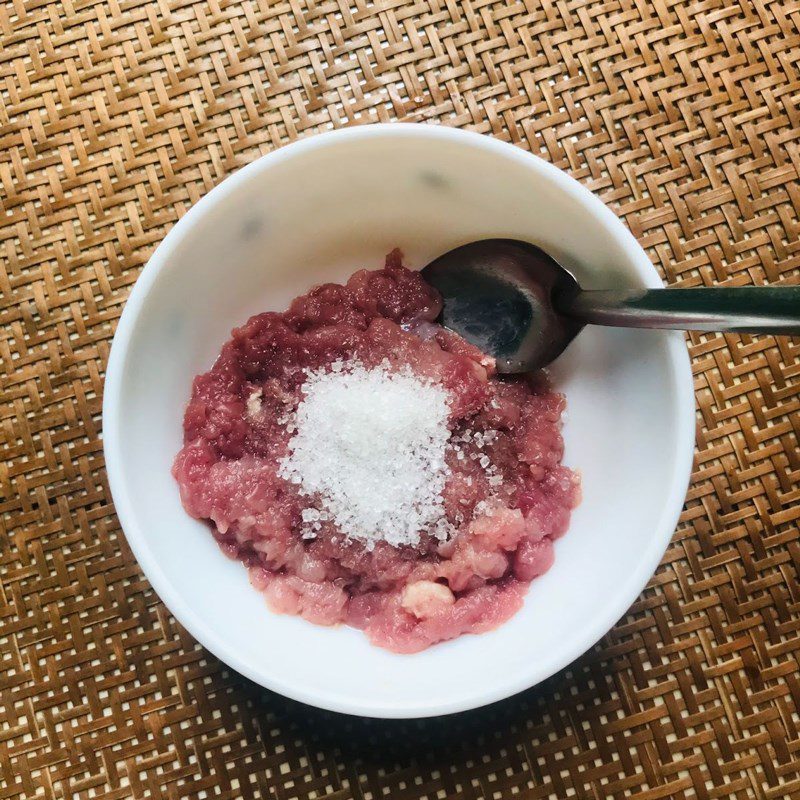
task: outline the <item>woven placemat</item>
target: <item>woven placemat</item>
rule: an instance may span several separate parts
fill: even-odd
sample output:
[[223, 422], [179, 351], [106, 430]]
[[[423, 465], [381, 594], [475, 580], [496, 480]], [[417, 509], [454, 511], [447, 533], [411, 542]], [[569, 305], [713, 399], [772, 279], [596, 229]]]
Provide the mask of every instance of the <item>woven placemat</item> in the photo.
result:
[[0, 357], [3, 363], [1, 421], [0, 798], [511, 798], [800, 798], [800, 579], [799, 342], [712, 334], [690, 336], [699, 411], [696, 467], [681, 524], [658, 572], [634, 607], [592, 651], [539, 687], [490, 708], [437, 720], [386, 723], [317, 712], [261, 689], [228, 670], [181, 629], [144, 579], [120, 531], [107, 486], [100, 441], [102, 381], [111, 337], [128, 292], [153, 248], [190, 205], [238, 166], [299, 136], [338, 126], [400, 119], [433, 121], [492, 134], [539, 154], [600, 194], [625, 220], [671, 285], [798, 282], [800, 274], [800, 4], [795, 0], [524, 0], [378, 0], [235, 0], [10, 0], [0, 7]]

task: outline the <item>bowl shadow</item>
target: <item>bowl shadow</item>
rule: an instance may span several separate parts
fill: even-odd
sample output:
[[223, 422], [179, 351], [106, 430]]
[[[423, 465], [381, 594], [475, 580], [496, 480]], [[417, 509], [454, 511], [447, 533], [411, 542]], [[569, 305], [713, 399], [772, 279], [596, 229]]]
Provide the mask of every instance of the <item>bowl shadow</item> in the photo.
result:
[[281, 696], [234, 672], [225, 670], [229, 691], [227, 702], [234, 701], [241, 712], [247, 709], [249, 723], [258, 730], [262, 742], [291, 742], [293, 751], [307, 754], [313, 773], [314, 763], [331, 765], [350, 774], [385, 776], [408, 770], [439, 771], [446, 775], [474, 770], [475, 776], [491, 769], [488, 765], [511, 761], [535, 762], [536, 754], [529, 751], [531, 747], [550, 740], [553, 731], [561, 741], [568, 736], [577, 741], [584, 712], [591, 714], [592, 701], [611, 700], [613, 689], [607, 682], [607, 658], [599, 643], [567, 667], [536, 686], [504, 700], [477, 709], [441, 716], [416, 719], [383, 719], [354, 716], [319, 709]]

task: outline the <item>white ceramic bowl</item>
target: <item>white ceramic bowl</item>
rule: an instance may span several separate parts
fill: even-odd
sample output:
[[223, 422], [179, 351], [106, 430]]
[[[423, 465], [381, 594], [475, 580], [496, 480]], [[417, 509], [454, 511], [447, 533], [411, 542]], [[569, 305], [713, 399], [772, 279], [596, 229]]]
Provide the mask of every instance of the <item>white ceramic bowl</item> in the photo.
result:
[[249, 586], [245, 568], [223, 556], [206, 527], [183, 512], [170, 467], [182, 441], [182, 414], [194, 375], [210, 367], [232, 328], [260, 310], [283, 310], [290, 300], [321, 281], [345, 279], [359, 267], [379, 268], [387, 251], [399, 245], [415, 269], [454, 246], [483, 237], [510, 237], [536, 242], [574, 271], [584, 287], [660, 286], [658, 275], [631, 234], [597, 198], [558, 169], [521, 150], [480, 135], [435, 126], [394, 124], [355, 128], [311, 137], [258, 159], [217, 186], [178, 222], [151, 258], [131, 294], [119, 324], [108, 365], [103, 410], [105, 457], [116, 509], [129, 542], [150, 582], [177, 619], [216, 656], [257, 683], [297, 700], [332, 710], [378, 717], [432, 716], [480, 706], [528, 688], [567, 665], [607, 632], [639, 594], [654, 571], [672, 535], [685, 496], [693, 449], [694, 399], [688, 357], [681, 334], [587, 328], [552, 369], [555, 384], [568, 396], [565, 461], [582, 474], [583, 497], [567, 535], [557, 542], [555, 566], [532, 584], [522, 612], [495, 631], [438, 645], [421, 654], [402, 657], [371, 646], [361, 632], [346, 627], [325, 628], [269, 611], [261, 595]]

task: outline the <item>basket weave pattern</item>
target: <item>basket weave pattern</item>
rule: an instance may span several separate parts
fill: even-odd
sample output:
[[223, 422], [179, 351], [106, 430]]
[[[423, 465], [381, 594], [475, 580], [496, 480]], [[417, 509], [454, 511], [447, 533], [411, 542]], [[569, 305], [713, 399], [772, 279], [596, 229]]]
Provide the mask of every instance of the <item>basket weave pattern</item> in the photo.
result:
[[289, 0], [10, 0], [0, 7], [0, 573], [0, 798], [432, 798], [800, 798], [800, 449], [800, 345], [797, 340], [694, 334], [690, 337], [699, 412], [695, 471], [679, 529], [649, 588], [609, 634], [565, 672], [511, 701], [444, 720], [384, 723], [317, 712], [266, 692], [226, 669], [180, 628], [145, 581], [123, 537], [110, 500], [99, 437], [103, 373], [116, 320], [145, 260], [182, 212], [235, 168], [298, 137], [333, 127], [399, 119], [438, 122], [488, 133], [539, 154], [601, 195], [625, 220], [670, 284], [680, 286], [800, 281], [800, 4], [795, 0], [556, 0], [497, 2], [489, 0]]

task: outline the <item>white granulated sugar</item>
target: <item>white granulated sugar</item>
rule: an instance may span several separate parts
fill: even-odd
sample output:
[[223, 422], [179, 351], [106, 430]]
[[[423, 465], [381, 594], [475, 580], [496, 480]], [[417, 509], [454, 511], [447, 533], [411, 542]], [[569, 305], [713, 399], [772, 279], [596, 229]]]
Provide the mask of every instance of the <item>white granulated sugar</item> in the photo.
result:
[[289, 445], [289, 455], [281, 461], [280, 476], [297, 485], [302, 494], [313, 499], [316, 508], [303, 511], [303, 522], [314, 527], [303, 536], [314, 536], [321, 520], [333, 522], [345, 536], [365, 541], [370, 550], [379, 539], [396, 546], [418, 544], [422, 531], [444, 541], [453, 531], [445, 516], [442, 494], [449, 471], [445, 459], [450, 432], [448, 428], [448, 392], [442, 387], [407, 371], [393, 371], [387, 362], [371, 369], [358, 362], [335, 362], [329, 370], [310, 371], [302, 389], [304, 396], [288, 424], [296, 428]]

